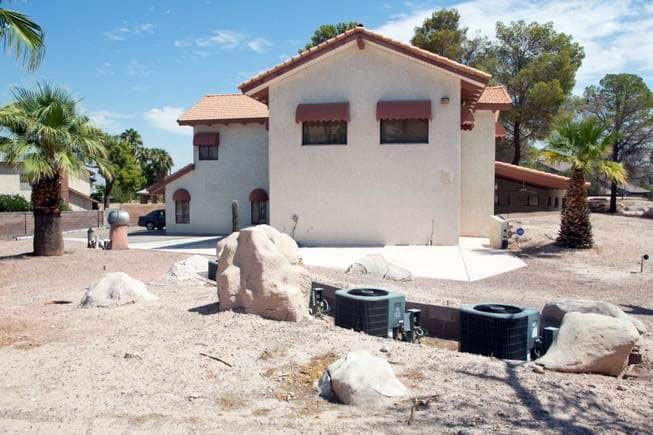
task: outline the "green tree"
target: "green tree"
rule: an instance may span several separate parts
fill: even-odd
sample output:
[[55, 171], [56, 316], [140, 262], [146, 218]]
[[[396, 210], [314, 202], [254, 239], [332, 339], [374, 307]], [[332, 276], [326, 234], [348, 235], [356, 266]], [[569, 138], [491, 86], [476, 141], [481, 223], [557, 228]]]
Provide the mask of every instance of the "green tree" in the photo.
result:
[[110, 199], [114, 196], [121, 201], [130, 200], [145, 182], [139, 162], [134, 154], [132, 146], [120, 138], [120, 136], [113, 136], [104, 134], [102, 141], [107, 151], [107, 159], [108, 163], [105, 168], [98, 168], [100, 175], [105, 178], [105, 183], [103, 199], [105, 209], [110, 206]]
[[328, 40], [334, 37], [360, 25], [358, 22], [338, 22], [340, 23], [322, 25], [315, 31], [311, 38], [311, 40], [304, 48], [299, 50], [300, 53]]
[[25, 15], [16, 11], [2, 8], [0, 8], [0, 44], [4, 46], [5, 52], [12, 55], [24, 65], [29, 71], [33, 71], [37, 69], [43, 59], [45, 46], [44, 45], [45, 34], [41, 27], [35, 22]]
[[[608, 129], [615, 139], [612, 149], [611, 157], [613, 161], [622, 163], [631, 174], [643, 165], [650, 165], [650, 158], [653, 151], [653, 94], [641, 77], [631, 74], [607, 74], [600, 82], [598, 86], [590, 86], [586, 88], [584, 94], [587, 112], [597, 117]], [[613, 181], [611, 185], [610, 212], [617, 212], [617, 183]]]
[[169, 173], [173, 166], [173, 162], [172, 158], [167, 151], [159, 148], [144, 148], [139, 160], [143, 174], [145, 178], [145, 185], [150, 186], [165, 178]]
[[460, 15], [456, 9], [441, 9], [436, 11], [423, 22], [422, 26], [415, 27], [415, 34], [411, 40], [411, 44], [434, 53], [467, 65], [481, 66], [490, 45], [489, 39], [480, 36], [470, 39], [466, 36], [468, 29], [460, 26]]
[[546, 138], [559, 109], [573, 89], [575, 82], [575, 75], [584, 57], [584, 52], [581, 46], [573, 41], [570, 36], [555, 31], [552, 24], [527, 23], [520, 21], [506, 25], [500, 22], [496, 26], [497, 43], [484, 55], [495, 60], [484, 62], [495, 81], [506, 86], [513, 99], [514, 109], [502, 114], [501, 119], [508, 133], [508, 139], [513, 149], [512, 164], [520, 164], [522, 157], [522, 150], [528, 148], [530, 141]]
[[12, 91], [14, 101], [5, 107], [0, 108], [0, 125], [9, 132], [9, 137], [0, 142], [0, 152], [9, 164], [20, 164], [32, 187], [31, 199], [35, 223], [33, 246], [35, 255], [62, 255], [64, 247], [60, 222], [62, 198], [61, 191], [62, 177], [68, 174], [79, 176], [87, 170], [87, 165], [93, 163], [100, 168], [106, 169], [106, 151], [101, 142], [101, 132], [93, 127], [87, 118], [78, 114], [77, 101], [65, 90], [45, 84], [38, 84], [35, 90], [17, 88]]
[[558, 236], [557, 243], [563, 246], [573, 248], [592, 248], [593, 240], [589, 208], [587, 202], [587, 190], [585, 184], [585, 176], [589, 174], [601, 174], [621, 184], [626, 178], [626, 170], [621, 164], [606, 159], [614, 142], [614, 136], [607, 134], [600, 121], [594, 118], [587, 118], [577, 121], [564, 121], [553, 133], [546, 148], [541, 151], [542, 156], [551, 164], [566, 163], [571, 165], [571, 175], [561, 213], [561, 224]]

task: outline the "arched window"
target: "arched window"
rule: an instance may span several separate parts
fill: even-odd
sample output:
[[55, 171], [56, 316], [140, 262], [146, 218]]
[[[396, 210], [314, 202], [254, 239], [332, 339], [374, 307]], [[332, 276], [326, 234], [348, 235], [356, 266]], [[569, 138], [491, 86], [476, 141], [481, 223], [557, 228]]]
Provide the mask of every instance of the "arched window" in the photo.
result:
[[249, 198], [251, 205], [251, 224], [253, 225], [264, 224], [268, 222], [268, 212], [267, 207], [269, 199], [267, 192], [263, 189], [257, 188], [250, 193]]
[[173, 196], [173, 200], [175, 204], [175, 224], [190, 224], [190, 201], [191, 197], [188, 191], [184, 189], [179, 189], [174, 192]]

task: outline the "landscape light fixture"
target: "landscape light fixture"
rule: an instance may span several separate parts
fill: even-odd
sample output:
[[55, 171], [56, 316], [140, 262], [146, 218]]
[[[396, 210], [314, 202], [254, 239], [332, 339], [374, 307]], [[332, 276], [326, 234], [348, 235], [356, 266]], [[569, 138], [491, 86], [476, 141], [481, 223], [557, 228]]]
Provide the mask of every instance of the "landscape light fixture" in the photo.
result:
[[649, 255], [647, 254], [645, 254], [641, 256], [640, 267], [640, 273], [643, 273], [644, 267], [644, 262], [645, 260], [649, 260]]
[[448, 98], [450, 97], [442, 97], [441, 100], [441, 104], [449, 104], [450, 99]]

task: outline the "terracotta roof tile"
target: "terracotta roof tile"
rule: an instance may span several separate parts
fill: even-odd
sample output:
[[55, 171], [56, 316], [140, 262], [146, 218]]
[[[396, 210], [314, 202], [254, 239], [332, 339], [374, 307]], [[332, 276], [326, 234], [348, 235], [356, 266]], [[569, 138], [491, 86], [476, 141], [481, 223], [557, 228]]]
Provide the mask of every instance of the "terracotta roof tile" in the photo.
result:
[[361, 27], [355, 27], [320, 44], [302, 52], [280, 64], [255, 76], [239, 85], [238, 88], [245, 93], [290, 70], [327, 52], [332, 48], [360, 38], [369, 40], [428, 62], [464, 77], [484, 84], [488, 82], [491, 75], [477, 69], [464, 65], [442, 56], [437, 55], [426, 50], [388, 38], [384, 36]]
[[[569, 178], [525, 167], [510, 164], [505, 162], [495, 161], [495, 175], [498, 177], [536, 186], [546, 188], [563, 190], [567, 189]], [[588, 182], [585, 186], [589, 186]]]
[[510, 110], [512, 107], [512, 99], [505, 86], [487, 86], [479, 98], [475, 108], [478, 110]]
[[193, 125], [208, 122], [213, 123], [242, 121], [243, 122], [252, 121], [261, 122], [268, 118], [268, 109], [266, 105], [246, 95], [238, 94], [228, 94], [224, 95], [206, 95], [192, 107], [181, 115], [178, 121], [179, 125]]

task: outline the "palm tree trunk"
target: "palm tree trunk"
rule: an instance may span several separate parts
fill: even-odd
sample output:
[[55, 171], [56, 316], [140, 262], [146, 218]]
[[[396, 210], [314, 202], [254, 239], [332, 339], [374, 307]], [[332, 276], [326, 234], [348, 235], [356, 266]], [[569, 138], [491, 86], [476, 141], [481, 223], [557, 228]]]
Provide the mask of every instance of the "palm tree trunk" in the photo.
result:
[[593, 245], [592, 231], [590, 217], [590, 211], [587, 202], [587, 191], [585, 187], [585, 179], [583, 170], [580, 168], [573, 168], [571, 177], [568, 186], [561, 215], [561, 225], [557, 240], [557, 243], [563, 246], [573, 248], [591, 248]]
[[610, 199], [610, 203], [608, 212], [611, 213], [616, 213], [617, 211], [617, 188], [618, 186], [616, 182], [612, 181], [611, 184]]
[[61, 226], [61, 212], [60, 208], [61, 200], [61, 177], [58, 175], [54, 177], [40, 180], [32, 185], [32, 198], [34, 221], [33, 253], [37, 256], [59, 256], [64, 254], [64, 245]]
[[513, 144], [514, 152], [512, 164], [516, 165], [520, 165], [521, 155], [521, 127], [519, 122], [515, 122], [513, 129]]
[[104, 203], [104, 208], [105, 210], [109, 209], [110, 205], [110, 195], [112, 191], [113, 187], [113, 182], [112, 182], [105, 180], [105, 188], [103, 201]]

